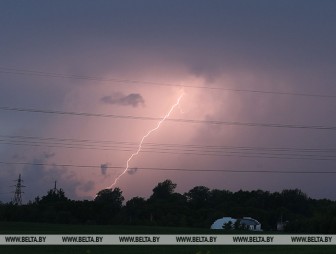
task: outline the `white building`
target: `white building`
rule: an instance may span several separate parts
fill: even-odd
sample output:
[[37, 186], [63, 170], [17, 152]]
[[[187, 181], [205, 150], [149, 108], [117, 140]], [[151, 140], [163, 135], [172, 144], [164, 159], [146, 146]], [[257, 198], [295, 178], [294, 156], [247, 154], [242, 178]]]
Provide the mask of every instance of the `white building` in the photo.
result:
[[240, 220], [240, 224], [244, 225], [246, 226], [248, 230], [255, 231], [262, 231], [261, 227], [261, 223], [255, 219], [254, 219], [250, 217], [242, 217], [244, 218]]
[[222, 218], [217, 220], [211, 225], [211, 229], [223, 229], [224, 225], [231, 222], [232, 225], [234, 225], [236, 221], [237, 220], [231, 217], [224, 217]]
[[211, 225], [211, 229], [224, 229], [225, 224], [231, 224], [233, 230], [236, 222], [239, 220], [240, 224], [245, 226], [248, 230], [255, 231], [262, 231], [261, 227], [261, 223], [257, 221], [257, 220], [250, 217], [244, 217], [241, 219], [237, 219], [230, 217], [224, 217], [222, 218], [217, 220]]

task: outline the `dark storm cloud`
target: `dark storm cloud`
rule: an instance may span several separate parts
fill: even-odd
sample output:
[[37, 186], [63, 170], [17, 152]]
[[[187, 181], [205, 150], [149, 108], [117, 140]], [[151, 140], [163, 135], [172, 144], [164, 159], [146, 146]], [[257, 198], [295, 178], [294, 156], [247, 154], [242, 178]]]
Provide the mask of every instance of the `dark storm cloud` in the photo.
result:
[[[43, 57], [48, 56], [47, 64], [53, 63], [59, 66], [66, 62], [67, 69], [78, 74], [88, 74], [84, 71], [89, 71], [93, 74], [123, 67], [138, 68], [155, 58], [168, 62], [184, 64], [192, 73], [203, 76], [212, 82], [218, 75], [235, 70], [245, 70], [269, 72], [279, 75], [297, 77], [297, 71], [304, 71], [307, 75], [306, 81], [311, 83], [312, 71], [317, 75], [324, 77], [324, 83], [331, 81], [334, 76], [319, 75], [335, 67], [334, 61], [335, 53], [333, 49], [336, 42], [335, 23], [335, 1], [325, 1], [321, 4], [314, 1], [194, 1], [149, 1], [143, 2], [125, 1], [115, 2], [101, 1], [95, 2], [85, 1], [77, 2], [59, 1], [53, 5], [40, 1], [36, 9], [35, 4], [15, 3], [6, 2], [1, 25], [10, 36], [4, 37], [2, 52], [15, 62], [15, 54], [22, 61], [28, 57], [27, 47], [40, 54], [34, 54], [35, 59], [47, 60]], [[17, 40], [17, 27], [22, 27], [20, 33], [30, 32], [30, 36], [24, 34]], [[9, 18], [12, 22], [6, 22]]]
[[107, 175], [108, 165], [109, 164], [101, 164], [101, 174], [105, 176]]
[[138, 93], [132, 93], [127, 95], [123, 95], [125, 94], [118, 92], [116, 92], [111, 95], [102, 97], [101, 100], [103, 102], [107, 104], [117, 105], [126, 106], [138, 107], [140, 105], [144, 106], [145, 104], [145, 102], [142, 96]]
[[133, 175], [138, 171], [138, 168], [129, 168], [127, 171], [128, 174]]

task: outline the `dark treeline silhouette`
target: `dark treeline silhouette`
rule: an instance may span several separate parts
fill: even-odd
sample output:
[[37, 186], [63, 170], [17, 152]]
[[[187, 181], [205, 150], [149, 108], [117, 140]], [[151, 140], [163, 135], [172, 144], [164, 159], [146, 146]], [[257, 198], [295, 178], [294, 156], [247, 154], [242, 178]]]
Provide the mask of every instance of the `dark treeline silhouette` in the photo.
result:
[[170, 180], [165, 180], [154, 187], [152, 195], [147, 199], [140, 197], [135, 197], [129, 200], [123, 205], [124, 198], [120, 188], [100, 190], [92, 201], [85, 200], [81, 201], [68, 199], [63, 190], [50, 190], [47, 195], [23, 205], [19, 206], [12, 203], [0, 204], [0, 221], [18, 221], [52, 223], [69, 224], [107, 224], [169, 226], [180, 227], [202, 227], [209, 228], [215, 220], [225, 216], [240, 218], [247, 216], [257, 219], [262, 225], [263, 230], [271, 231], [276, 230], [278, 222], [285, 222], [284, 231], [294, 233], [336, 233], [336, 202], [324, 199], [320, 200], [311, 199], [301, 191], [297, 189], [271, 193], [267, 191], [258, 190], [254, 191], [243, 191], [233, 192], [226, 190], [210, 189], [203, 186], [197, 186], [183, 194], [175, 192], [176, 185]]

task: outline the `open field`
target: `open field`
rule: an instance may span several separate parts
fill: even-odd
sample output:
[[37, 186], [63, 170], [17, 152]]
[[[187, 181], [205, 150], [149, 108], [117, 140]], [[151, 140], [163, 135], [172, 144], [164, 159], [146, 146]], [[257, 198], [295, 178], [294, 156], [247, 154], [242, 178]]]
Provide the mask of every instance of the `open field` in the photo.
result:
[[[277, 254], [284, 253], [302, 254], [325, 253], [336, 253], [336, 246], [256, 246], [0, 246], [0, 254], [13, 253], [23, 253], [27, 254], [34, 253], [81, 253], [85, 254], [102, 253], [158, 253], [162, 254], [175, 253], [206, 254], [223, 253], [231, 253], [235, 254], [242, 253], [247, 253], [251, 254], [256, 253], [260, 254], [267, 253]], [[205, 234], [214, 232], [207, 229], [181, 228], [159, 227], [127, 226], [108, 226], [86, 225], [59, 225], [45, 224], [23, 223], [18, 223], [0, 222], [0, 234], [143, 234]]]

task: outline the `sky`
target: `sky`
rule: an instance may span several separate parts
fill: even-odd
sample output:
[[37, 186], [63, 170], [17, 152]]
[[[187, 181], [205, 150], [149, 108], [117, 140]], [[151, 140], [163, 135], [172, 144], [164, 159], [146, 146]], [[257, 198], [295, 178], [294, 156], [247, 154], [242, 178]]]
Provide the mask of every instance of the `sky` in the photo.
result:
[[56, 180], [58, 188], [63, 189], [68, 197], [75, 199], [92, 199], [99, 190], [109, 187], [125, 169], [128, 158], [136, 152], [142, 137], [154, 128], [183, 94], [181, 101], [172, 111], [168, 119], [144, 140], [143, 150], [130, 161], [129, 170], [113, 185], [121, 189], [126, 200], [136, 196], [149, 197], [156, 184], [170, 178], [177, 185], [176, 192], [183, 193], [196, 186], [205, 186], [211, 189], [279, 191], [298, 188], [313, 198], [336, 199], [334, 188], [336, 149], [336, 84], [336, 1], [299, 0], [295, 1], [192, 0], [92, 1], [0, 1], [0, 202], [6, 202], [12, 199], [16, 179], [21, 174], [25, 187], [23, 197], [24, 203], [46, 194]]

